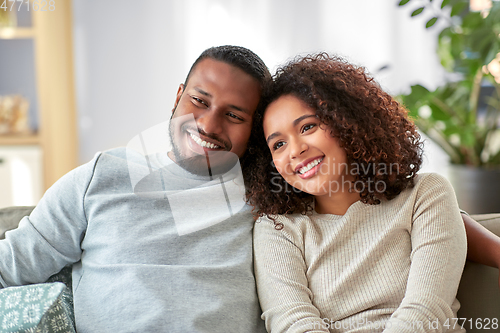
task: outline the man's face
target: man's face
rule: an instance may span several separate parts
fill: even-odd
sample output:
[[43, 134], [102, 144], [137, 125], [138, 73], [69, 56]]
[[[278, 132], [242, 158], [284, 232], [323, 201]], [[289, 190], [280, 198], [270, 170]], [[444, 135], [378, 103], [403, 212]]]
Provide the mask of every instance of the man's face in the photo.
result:
[[186, 86], [181, 84], [178, 91], [171, 122], [170, 134], [172, 138], [173, 148], [171, 156], [175, 162], [190, 172], [197, 174], [208, 174], [207, 161], [212, 174], [220, 174], [230, 169], [236, 161], [236, 157], [242, 157], [246, 149], [252, 126], [252, 120], [261, 95], [261, 89], [258, 81], [254, 78], [238, 68], [223, 62], [207, 58], [199, 62], [191, 73]]

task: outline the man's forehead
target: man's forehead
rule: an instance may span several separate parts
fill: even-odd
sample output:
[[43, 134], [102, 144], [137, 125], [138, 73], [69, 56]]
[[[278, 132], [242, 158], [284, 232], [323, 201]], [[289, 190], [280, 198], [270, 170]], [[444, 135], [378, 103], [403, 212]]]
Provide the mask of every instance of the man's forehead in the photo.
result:
[[222, 61], [210, 58], [207, 58], [202, 60], [193, 68], [187, 83], [188, 86], [192, 79], [195, 80], [201, 79], [210, 80], [217, 82], [223, 79], [230, 80], [238, 82], [256, 82], [260, 89], [260, 84], [258, 80], [251, 75], [235, 65]]
[[212, 59], [204, 59], [197, 64], [189, 78], [186, 88], [209, 98], [217, 97], [225, 99], [227, 103], [235, 109], [251, 114], [253, 114], [257, 106], [261, 93], [260, 83], [254, 77], [235, 66], [224, 62]]

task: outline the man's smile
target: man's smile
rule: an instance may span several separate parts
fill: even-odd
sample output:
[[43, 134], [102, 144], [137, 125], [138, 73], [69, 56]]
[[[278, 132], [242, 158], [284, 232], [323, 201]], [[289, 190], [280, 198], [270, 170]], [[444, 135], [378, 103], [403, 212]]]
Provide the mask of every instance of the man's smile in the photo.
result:
[[222, 147], [218, 145], [217, 145], [201, 139], [200, 137], [193, 134], [194, 133], [189, 133], [190, 137], [195, 141], [195, 143], [204, 148], [215, 149], [219, 149]]

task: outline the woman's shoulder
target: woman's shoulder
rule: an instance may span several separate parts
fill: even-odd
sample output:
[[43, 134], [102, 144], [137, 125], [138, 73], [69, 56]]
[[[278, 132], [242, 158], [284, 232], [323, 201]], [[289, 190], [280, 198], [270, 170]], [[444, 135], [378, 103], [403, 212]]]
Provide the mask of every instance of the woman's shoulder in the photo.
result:
[[451, 184], [447, 178], [440, 174], [436, 173], [422, 173], [417, 175], [415, 179], [415, 187], [421, 189], [419, 188], [426, 189], [436, 189], [441, 188], [452, 189]]
[[311, 222], [310, 215], [298, 214], [287, 214], [285, 215], [266, 215], [258, 219], [254, 227], [254, 234], [257, 235], [263, 233], [275, 233], [287, 238], [295, 243], [299, 240], [303, 238], [303, 235], [306, 229]]
[[409, 208], [424, 202], [431, 203], [437, 200], [450, 199], [456, 200], [454, 190], [449, 181], [443, 175], [435, 173], [419, 173], [414, 179], [413, 185], [409, 186], [396, 197], [393, 199], [382, 203], [381, 207], [379, 209], [390, 207], [395, 210], [399, 211], [401, 207], [406, 206]]
[[277, 225], [282, 225], [283, 228], [287, 227], [288, 228], [297, 226], [306, 223], [310, 220], [310, 214], [286, 214], [282, 215], [278, 214], [276, 215], [265, 215], [258, 218], [257, 223], [261, 223], [267, 226], [271, 225], [273, 226]]
[[455, 192], [451, 184], [447, 178], [442, 175], [435, 173], [423, 173], [417, 175], [413, 188], [408, 190], [408, 196], [413, 198], [415, 205], [419, 206], [421, 204], [425, 203], [429, 204], [437, 202], [456, 202]]

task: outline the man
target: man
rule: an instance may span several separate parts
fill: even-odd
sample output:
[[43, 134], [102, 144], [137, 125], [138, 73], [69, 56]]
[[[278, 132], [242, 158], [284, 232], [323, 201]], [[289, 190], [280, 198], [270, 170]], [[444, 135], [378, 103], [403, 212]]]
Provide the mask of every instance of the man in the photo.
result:
[[[3, 287], [43, 282], [66, 265], [73, 265], [73, 290], [76, 327], [78, 332], [265, 332], [256, 294], [252, 263], [252, 219], [250, 210], [243, 202], [243, 192], [235, 201], [232, 194], [238, 194], [238, 183], [242, 184], [239, 157], [243, 162], [247, 144], [252, 132], [252, 120], [258, 106], [263, 86], [270, 76], [265, 64], [253, 52], [240, 47], [224, 46], [206, 50], [193, 65], [184, 84], [179, 87], [171, 121], [169, 125], [172, 149], [166, 153], [148, 154], [143, 135], [138, 138], [144, 149], [140, 154], [132, 149], [115, 149], [98, 155], [90, 162], [62, 177], [45, 195], [30, 216], [23, 219], [17, 229], [7, 234], [5, 241], [0, 242], [0, 282]], [[193, 200], [203, 204], [193, 208]]]

